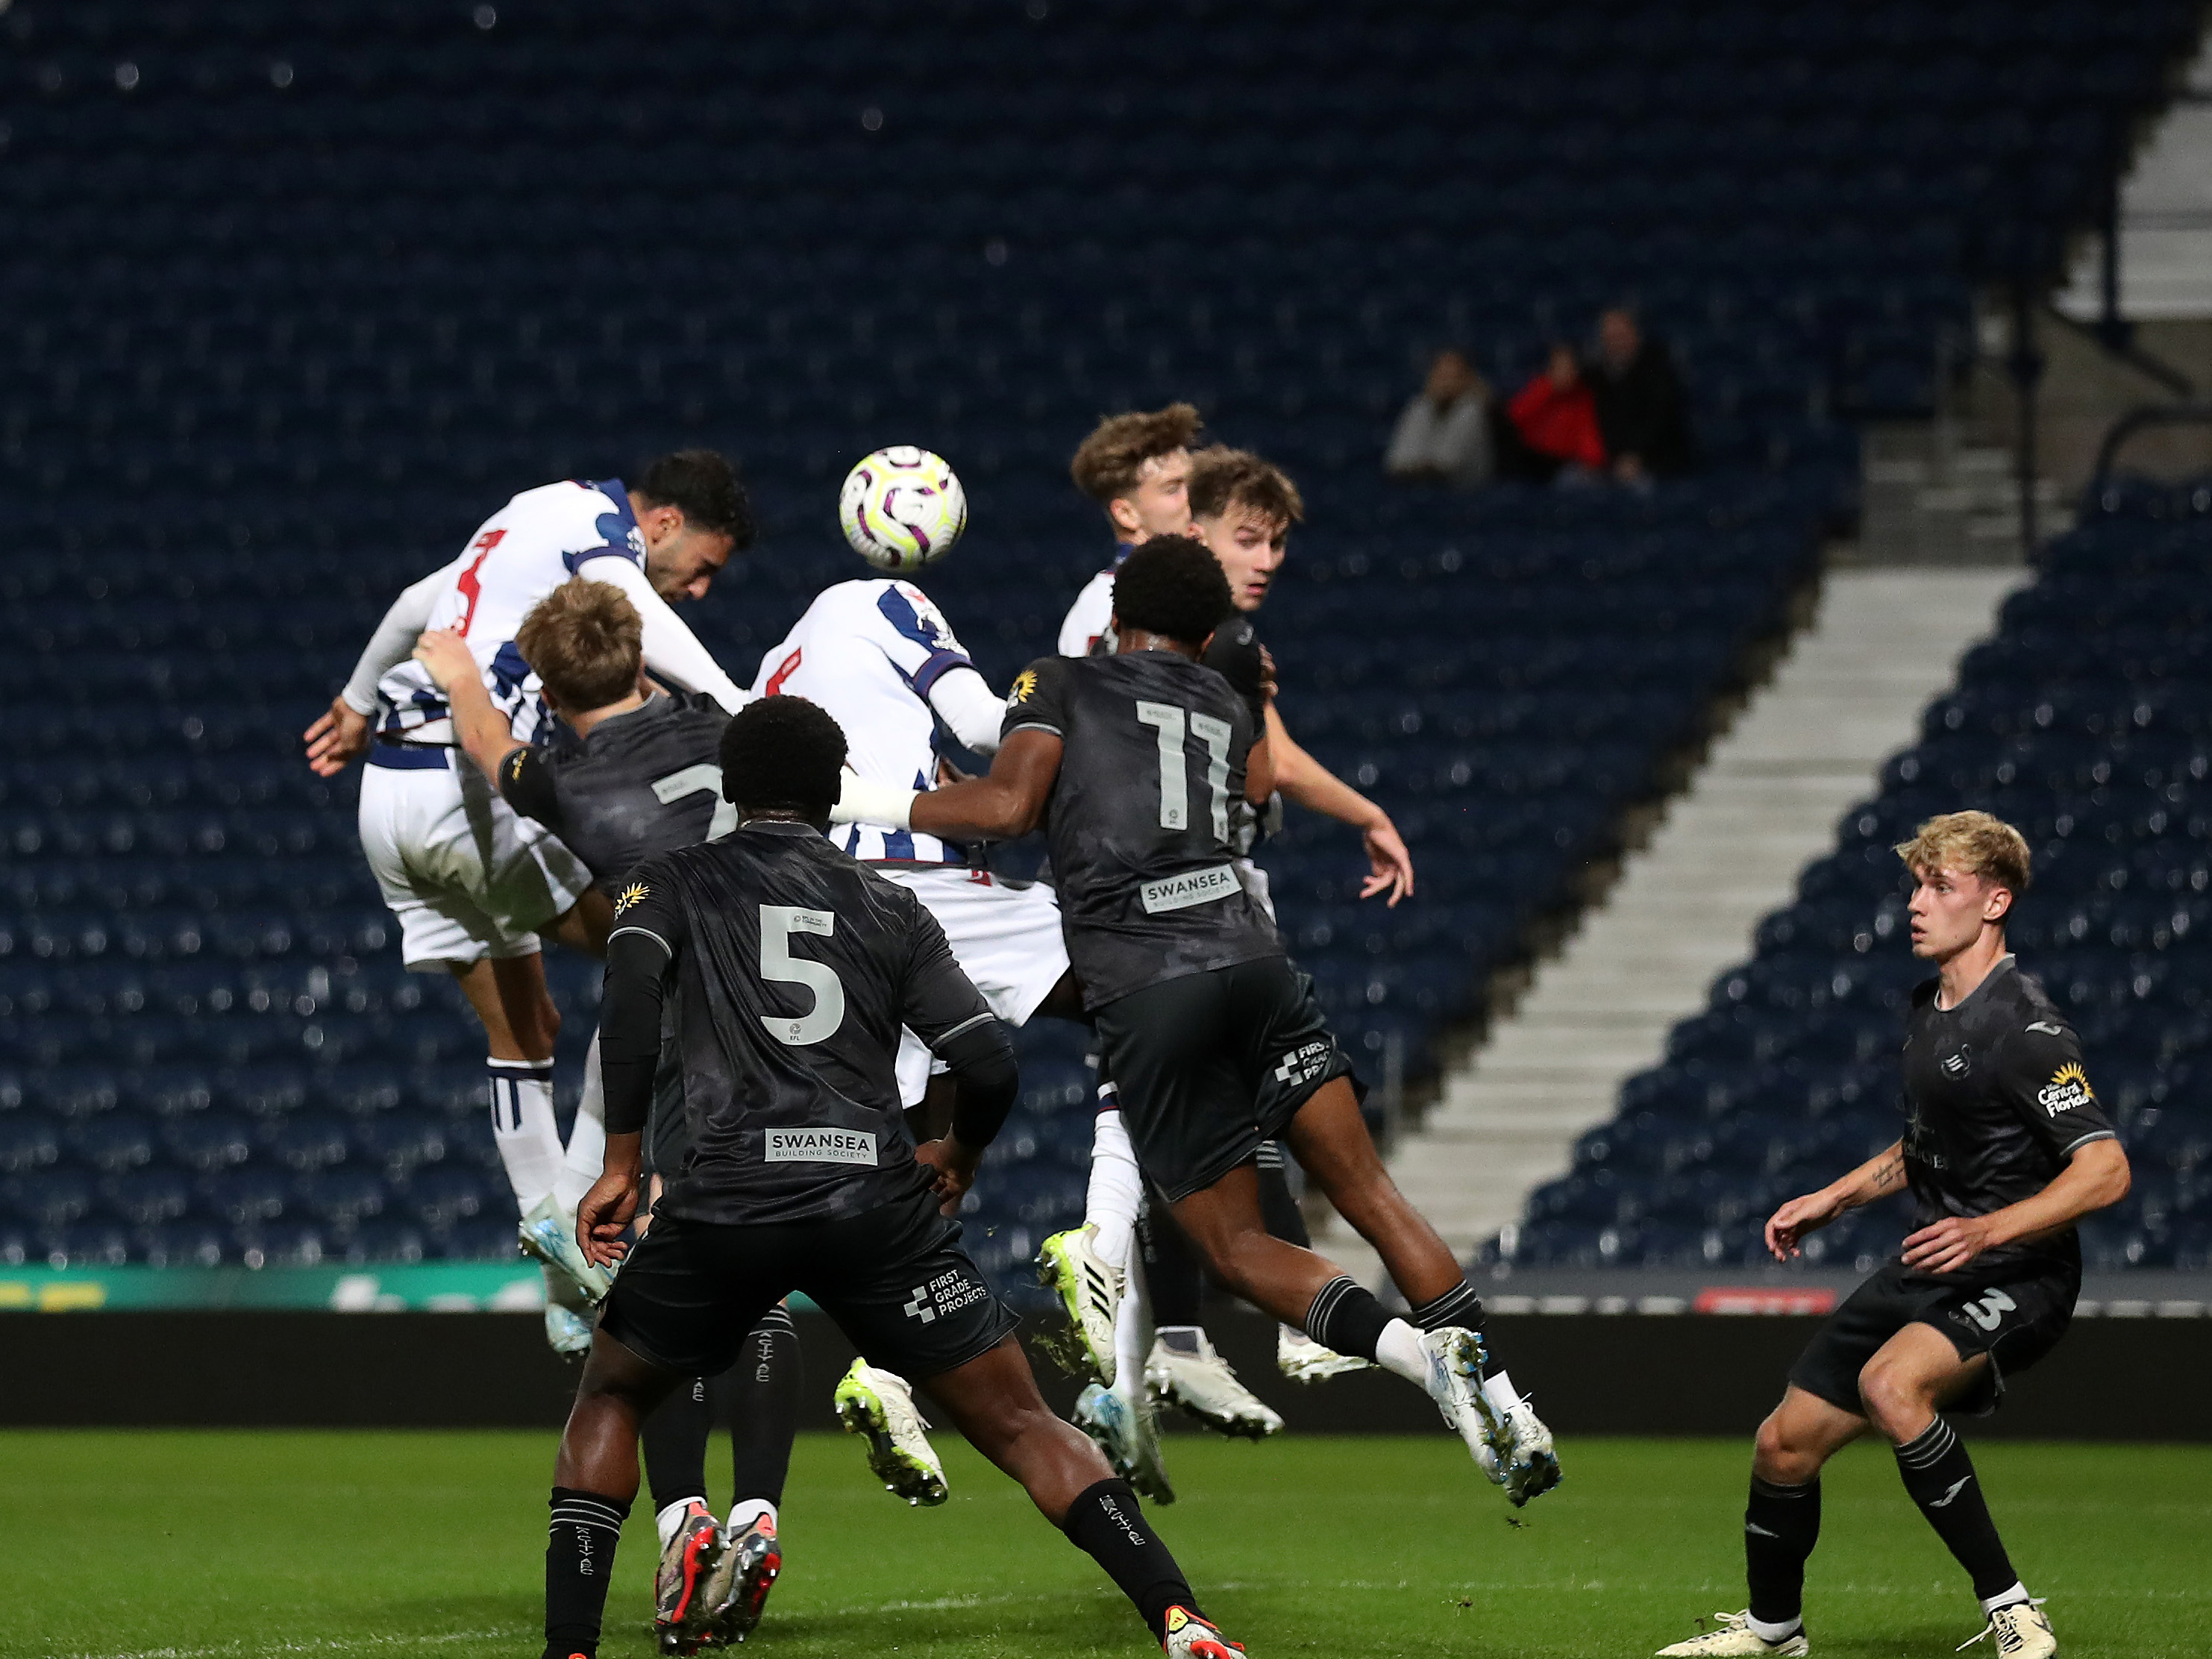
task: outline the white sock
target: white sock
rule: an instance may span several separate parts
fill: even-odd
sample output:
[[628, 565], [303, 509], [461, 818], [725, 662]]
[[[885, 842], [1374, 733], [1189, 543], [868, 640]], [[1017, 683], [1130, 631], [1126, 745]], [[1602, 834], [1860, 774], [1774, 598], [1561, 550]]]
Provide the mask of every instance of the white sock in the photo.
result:
[[2010, 1588], [1992, 1597], [1981, 1600], [1980, 1605], [1986, 1616], [2002, 1606], [2030, 1601], [2032, 1598], [2021, 1582], [2016, 1581]]
[[564, 1212], [574, 1215], [582, 1198], [604, 1170], [605, 1138], [604, 1122], [605, 1097], [599, 1037], [596, 1031], [586, 1055], [582, 1091], [576, 1115], [553, 1189], [556, 1201]]
[[1802, 1617], [1782, 1623], [1768, 1623], [1746, 1613], [1747, 1627], [1762, 1640], [1770, 1644], [1778, 1644], [1796, 1634], [1802, 1627]]
[[1376, 1340], [1377, 1363], [1427, 1392], [1431, 1389], [1431, 1364], [1420, 1342], [1422, 1333], [1402, 1319], [1393, 1318]]
[[665, 1549], [694, 1504], [705, 1501], [702, 1495], [675, 1501], [659, 1510], [655, 1515], [655, 1523], [661, 1547]]
[[1115, 1332], [1115, 1376], [1112, 1392], [1133, 1406], [1145, 1396], [1144, 1370], [1155, 1339], [1148, 1289], [1141, 1261], [1131, 1262], [1123, 1296], [1117, 1308]]
[[1485, 1380], [1483, 1386], [1484, 1393], [1501, 1414], [1510, 1412], [1522, 1401], [1512, 1386], [1506, 1372], [1502, 1370]]
[[[1133, 1231], [1143, 1191], [1141, 1175], [1119, 1109], [1115, 1108], [1097, 1112], [1085, 1215], [1085, 1224], [1095, 1230], [1092, 1249], [1110, 1267], [1128, 1269]], [[1103, 1098], [1112, 1098], [1109, 1085], [1100, 1091]]]
[[553, 1189], [560, 1173], [563, 1153], [553, 1108], [553, 1062], [512, 1061], [491, 1059], [487, 1061], [491, 1096], [491, 1121], [495, 1142], [521, 1212], [526, 1213]]
[[778, 1513], [777, 1504], [763, 1498], [741, 1499], [734, 1504], [729, 1514], [726, 1530], [732, 1534], [735, 1534], [751, 1524], [758, 1516], [766, 1516], [771, 1529], [776, 1527]]

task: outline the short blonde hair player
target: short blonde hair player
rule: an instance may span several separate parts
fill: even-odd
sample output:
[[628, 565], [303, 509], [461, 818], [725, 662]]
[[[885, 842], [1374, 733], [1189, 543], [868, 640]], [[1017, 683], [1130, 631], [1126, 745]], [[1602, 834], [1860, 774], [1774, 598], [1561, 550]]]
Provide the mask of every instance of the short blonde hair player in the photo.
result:
[[1820, 1534], [1820, 1470], [1838, 1449], [1870, 1431], [1891, 1443], [1906, 1492], [1970, 1577], [1997, 1653], [2041, 1659], [2057, 1650], [2049, 1621], [2022, 1583], [1997, 1533], [1972, 1462], [1944, 1412], [1994, 1410], [2006, 1383], [2051, 1351], [2068, 1328], [2081, 1280], [2076, 1222], [2126, 1196], [2129, 1164], [2089, 1083], [2076, 1034], [2039, 985], [2021, 972], [2007, 945], [2006, 924], [2031, 878], [2032, 851], [2017, 829], [1982, 811], [1931, 817], [1895, 849], [1913, 880], [1908, 910], [1912, 953], [1937, 971], [1911, 994], [1900, 1069], [1910, 1116], [1904, 1136], [1836, 1182], [1784, 1204], [1765, 1224], [1765, 1244], [1778, 1261], [1800, 1255], [1804, 1239], [1859, 1207], [1909, 1189], [1917, 1217], [1899, 1253], [1845, 1298], [1792, 1366], [1784, 1399], [1758, 1430], [1744, 1534], [1750, 1606], [1702, 1635], [1661, 1650], [1662, 1656], [1802, 1655], [1809, 1651], [1801, 1613], [1804, 1568]]

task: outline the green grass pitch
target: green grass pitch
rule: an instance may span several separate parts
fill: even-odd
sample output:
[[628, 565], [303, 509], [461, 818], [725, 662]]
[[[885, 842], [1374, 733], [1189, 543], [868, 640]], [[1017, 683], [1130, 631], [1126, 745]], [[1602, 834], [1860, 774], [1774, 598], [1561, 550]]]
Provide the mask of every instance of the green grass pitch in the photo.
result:
[[[318, 1654], [455, 1659], [535, 1654], [552, 1436], [530, 1433], [12, 1432], [0, 1438], [0, 1655], [205, 1659]], [[1526, 1510], [1522, 1527], [1446, 1438], [1289, 1438], [1258, 1446], [1176, 1437], [1169, 1448], [1183, 1500], [1157, 1516], [1212, 1613], [1260, 1659], [1285, 1655], [1640, 1656], [1692, 1632], [1694, 1615], [1742, 1605], [1739, 1534], [1747, 1448], [1713, 1441], [1565, 1440], [1566, 1485]], [[1012, 1486], [956, 1442], [946, 1447], [953, 1500], [938, 1511], [908, 1510], [870, 1483], [853, 1442], [810, 1434], [799, 1442], [784, 1516], [787, 1569], [746, 1652], [771, 1656], [1137, 1656], [1151, 1650], [1133, 1614]], [[2212, 1638], [2212, 1449], [1983, 1443], [1975, 1454], [2017, 1565], [2049, 1607], [2067, 1651], [2107, 1656], [2203, 1655]], [[1980, 1626], [1961, 1576], [1910, 1506], [1883, 1450], [1855, 1447], [1831, 1468], [1807, 1609], [1816, 1654], [1943, 1656]], [[611, 1659], [649, 1656], [650, 1516], [642, 1497], [623, 1540], [605, 1652]]]

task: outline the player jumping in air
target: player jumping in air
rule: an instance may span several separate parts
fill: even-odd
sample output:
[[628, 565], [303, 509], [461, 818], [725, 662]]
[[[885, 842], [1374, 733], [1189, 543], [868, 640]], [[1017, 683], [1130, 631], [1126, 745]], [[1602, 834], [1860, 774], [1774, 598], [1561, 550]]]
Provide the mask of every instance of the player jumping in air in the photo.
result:
[[[720, 744], [730, 716], [709, 696], [656, 692], [642, 676], [642, 619], [629, 596], [612, 585], [577, 576], [532, 607], [515, 632], [515, 649], [539, 680], [550, 714], [538, 746], [520, 745], [483, 686], [466, 640], [455, 629], [426, 631], [413, 653], [448, 700], [458, 743], [516, 813], [552, 831], [591, 871], [596, 887], [614, 902], [641, 861], [733, 828], [736, 810], [720, 799]], [[642, 1425], [641, 1439], [662, 1551], [655, 1586], [655, 1625], [664, 1652], [740, 1638], [754, 1628], [783, 1562], [777, 1523], [801, 1396], [802, 1360], [788, 1313], [775, 1307], [745, 1336], [741, 1359], [719, 1377], [687, 1379]], [[648, 1178], [654, 1182], [681, 1169], [690, 1134], [672, 1068], [663, 1068], [645, 1152]], [[725, 1527], [706, 1504], [705, 1451], [718, 1415], [731, 1423], [733, 1502]], [[596, 1038], [580, 1119], [601, 1121]]]
[[[1221, 1432], [1262, 1435], [1280, 1429], [1281, 1419], [1241, 1384], [1201, 1327], [1202, 1273], [1195, 1254], [1171, 1222], [1144, 1207], [1109, 1081], [1103, 1087], [1085, 1227], [1048, 1241], [1042, 1255], [1079, 1332], [1111, 1329], [1115, 1364], [1100, 1368], [1119, 1401], [1086, 1394], [1083, 1405], [1106, 1443], [1127, 1446], [1124, 1461], [1158, 1463], [1144, 1393], [1157, 1394]], [[1197, 535], [1221, 562], [1238, 614], [1216, 633], [1204, 660], [1240, 684], [1260, 678], [1265, 654], [1251, 622], [1284, 561], [1290, 527], [1304, 515], [1297, 487], [1278, 469], [1247, 453], [1218, 448], [1190, 453], [1199, 419], [1188, 404], [1117, 416], [1102, 423], [1079, 451], [1072, 470], [1078, 485], [1098, 501], [1121, 540], [1115, 564], [1091, 579], [1070, 610], [1059, 641], [1063, 655], [1089, 654], [1108, 641], [1115, 571], [1133, 546], [1156, 534]], [[1291, 741], [1269, 698], [1261, 707], [1281, 795], [1361, 830], [1373, 867], [1361, 896], [1387, 892], [1391, 906], [1413, 891], [1412, 860], [1387, 813], [1329, 773]], [[1260, 1190], [1270, 1233], [1303, 1248], [1310, 1239], [1284, 1170], [1282, 1149], [1271, 1143], [1260, 1151]], [[1285, 1375], [1309, 1382], [1359, 1365], [1286, 1326], [1279, 1330], [1278, 1364]], [[1272, 917], [1265, 873], [1249, 858], [1266, 812], [1241, 814], [1239, 875]], [[1127, 1272], [1133, 1228], [1142, 1239], [1142, 1272]]]
[[[1156, 538], [1132, 551], [1115, 580], [1113, 655], [1039, 660], [1018, 677], [990, 776], [903, 797], [849, 782], [837, 816], [899, 823], [942, 836], [1003, 838], [1046, 828], [1071, 951], [1141, 1167], [1224, 1285], [1334, 1351], [1380, 1364], [1426, 1390], [1487, 1474], [1518, 1504], [1555, 1485], [1559, 1474], [1548, 1433], [1501, 1370], [1485, 1380], [1480, 1301], [1446, 1247], [1388, 1178], [1360, 1115], [1345, 1057], [1235, 866], [1234, 805], [1271, 793], [1270, 761], [1248, 698], [1198, 659], [1233, 606], [1221, 568], [1202, 546], [1181, 538]], [[1262, 1217], [1256, 1166], [1259, 1146], [1279, 1137], [1347, 1221], [1375, 1246], [1413, 1310], [1411, 1320], [1392, 1319], [1372, 1294], [1313, 1252], [1268, 1236]]]
[[410, 970], [453, 973], [487, 1033], [494, 1134], [522, 1217], [525, 1244], [548, 1262], [548, 1339], [563, 1350], [580, 1349], [589, 1332], [572, 1304], [601, 1291], [605, 1281], [576, 1255], [567, 1218], [599, 1167], [595, 1122], [566, 1162], [553, 1109], [552, 1060], [559, 1017], [544, 985], [538, 934], [589, 949], [605, 934], [607, 911], [580, 862], [544, 827], [518, 817], [475, 769], [455, 765], [447, 700], [410, 654], [425, 629], [455, 629], [465, 638], [486, 690], [519, 743], [532, 741], [544, 714], [536, 679], [514, 645], [514, 632], [532, 605], [574, 574], [611, 584], [628, 594], [643, 620], [643, 659], [656, 679], [735, 709], [746, 699], [670, 608], [670, 602], [703, 597], [717, 572], [753, 535], [747, 495], [727, 461], [709, 451], [684, 451], [652, 462], [634, 488], [616, 480], [556, 483], [520, 494], [480, 527], [456, 560], [408, 588], [389, 610], [341, 694], [306, 732], [310, 767], [327, 777], [367, 754], [359, 811], [362, 848], [401, 927], [404, 959]]
[[[996, 749], [1004, 703], [971, 663], [943, 614], [918, 587], [902, 580], [860, 579], [833, 585], [818, 594], [785, 639], [765, 653], [752, 690], [757, 696], [801, 695], [829, 713], [848, 734], [848, 765], [859, 779], [908, 792], [936, 787], [939, 725], [971, 751], [988, 755]], [[957, 961], [1003, 1021], [1018, 1027], [1040, 1013], [1080, 1019], [1081, 1004], [1069, 973], [1057, 904], [1048, 885], [1008, 884], [985, 869], [972, 868], [965, 848], [893, 826], [855, 823], [835, 829], [831, 837], [843, 850], [917, 895], [944, 929]], [[910, 1035], [902, 1042], [899, 1072], [902, 1102], [910, 1107], [923, 1101], [930, 1065], [927, 1051]]]
[[[836, 723], [803, 698], [758, 700], [731, 722], [722, 744], [726, 797], [738, 806], [738, 827], [717, 841], [646, 860], [625, 887], [610, 943], [601, 1031], [606, 1094], [606, 1169], [579, 1210], [585, 1249], [611, 1265], [637, 1204], [641, 1144], [668, 1021], [693, 1146], [609, 1295], [556, 1461], [547, 1558], [546, 1659], [595, 1656], [619, 1530], [636, 1488], [638, 1425], [682, 1378], [725, 1370], [760, 1315], [795, 1290], [810, 1295], [870, 1358], [922, 1379], [972, 1445], [1024, 1485], [1039, 1510], [1123, 1589], [1168, 1655], [1224, 1659], [1243, 1651], [1201, 1617], [1182, 1573], [1095, 1447], [1045, 1407], [1012, 1330], [1015, 1322], [959, 1245], [954, 1209], [1016, 1097], [1019, 1080], [1006, 1031], [954, 961], [938, 926], [912, 892], [875, 874], [823, 839], [846, 749]], [[894, 1071], [901, 1027], [915, 1031], [948, 1066], [956, 1092], [950, 1133], [915, 1147], [901, 1112]]]
[[2005, 1379], [2041, 1359], [2064, 1334], [2076, 1303], [2081, 1273], [2076, 1222], [2126, 1196], [2129, 1163], [2087, 1079], [2077, 1036], [2039, 986], [2022, 974], [2005, 946], [2005, 922], [2030, 877], [2030, 848], [2017, 830], [1979, 811], [1934, 817], [1896, 850], [1917, 882], [1910, 903], [1913, 952], [1939, 969], [1912, 994], [1901, 1066], [1910, 1116], [1903, 1139], [1825, 1189], [1787, 1202], [1766, 1223], [1765, 1243], [1778, 1260], [1797, 1256], [1802, 1238], [1852, 1209], [1909, 1188], [1917, 1215], [1900, 1255], [1845, 1299], [1793, 1366], [1783, 1401], [1758, 1431], [1744, 1531], [1750, 1607], [1721, 1617], [1720, 1629], [1661, 1650], [1662, 1656], [1805, 1655], [1809, 1650], [1801, 1613], [1804, 1568], [1820, 1534], [1821, 1468], [1838, 1449], [1872, 1430], [1892, 1445], [1906, 1492], [1968, 1575], [2003, 1659], [2039, 1659], [2057, 1650], [2050, 1623], [2019, 1578], [1996, 1529], [1974, 1466], [1944, 1411], [1986, 1414], [1998, 1405]]

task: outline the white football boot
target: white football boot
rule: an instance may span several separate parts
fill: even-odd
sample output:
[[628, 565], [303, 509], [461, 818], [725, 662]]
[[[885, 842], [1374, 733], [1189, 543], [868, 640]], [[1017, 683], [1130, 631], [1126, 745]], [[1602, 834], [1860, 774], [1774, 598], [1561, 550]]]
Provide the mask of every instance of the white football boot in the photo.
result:
[[866, 1437], [869, 1467], [892, 1492], [915, 1506], [935, 1506], [946, 1501], [948, 1491], [940, 1460], [926, 1436], [928, 1425], [915, 1405], [904, 1378], [856, 1358], [835, 1390], [834, 1406], [847, 1431]]
[[1157, 1397], [1177, 1407], [1205, 1425], [1227, 1436], [1262, 1439], [1283, 1430], [1284, 1420], [1237, 1380], [1233, 1369], [1220, 1357], [1202, 1331], [1197, 1334], [1197, 1352], [1187, 1353], [1170, 1346], [1157, 1334], [1145, 1367], [1145, 1385]]
[[1246, 1653], [1243, 1644], [1229, 1640], [1217, 1626], [1177, 1604], [1168, 1610], [1162, 1651], [1167, 1659], [1237, 1659]]
[[1373, 1368], [1371, 1362], [1334, 1352], [1287, 1326], [1278, 1326], [1277, 1360], [1279, 1370], [1288, 1379], [1303, 1383], [1311, 1383], [1340, 1375]]
[[1735, 1659], [1739, 1656], [1805, 1656], [1810, 1651], [1807, 1639], [1802, 1630], [1778, 1643], [1768, 1643], [1750, 1627], [1748, 1612], [1716, 1613], [1717, 1629], [1658, 1650], [1656, 1659]]
[[1151, 1401], [1143, 1398], [1133, 1403], [1094, 1382], [1085, 1387], [1079, 1398], [1071, 1420], [1096, 1443], [1112, 1467], [1140, 1495], [1163, 1505], [1175, 1503], [1175, 1493], [1164, 1471]]
[[1959, 1651], [1994, 1636], [1996, 1653], [2006, 1659], [2046, 1659], [2058, 1651], [2055, 1634], [2038, 1600], [2004, 1605], [1990, 1613], [1984, 1630], [1960, 1646]]
[[1049, 1237], [1040, 1248], [1037, 1261], [1039, 1281], [1056, 1292], [1067, 1316], [1069, 1328], [1078, 1349], [1075, 1370], [1110, 1388], [1116, 1379], [1117, 1367], [1114, 1334], [1117, 1312], [1125, 1290], [1126, 1273], [1109, 1265], [1093, 1249], [1097, 1229], [1087, 1225]]
[[1536, 1415], [1530, 1402], [1515, 1394], [1503, 1370], [1483, 1384], [1483, 1394], [1501, 1428], [1494, 1454], [1510, 1502], [1516, 1508], [1556, 1486], [1562, 1477], [1551, 1432]]
[[587, 1316], [574, 1309], [549, 1299], [544, 1311], [544, 1334], [550, 1347], [563, 1358], [579, 1358], [588, 1353], [593, 1343], [594, 1326]]
[[520, 1218], [518, 1233], [521, 1251], [573, 1281], [587, 1305], [597, 1306], [611, 1288], [611, 1273], [586, 1260], [576, 1240], [574, 1211], [564, 1211], [550, 1192]]

